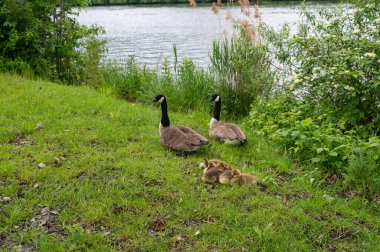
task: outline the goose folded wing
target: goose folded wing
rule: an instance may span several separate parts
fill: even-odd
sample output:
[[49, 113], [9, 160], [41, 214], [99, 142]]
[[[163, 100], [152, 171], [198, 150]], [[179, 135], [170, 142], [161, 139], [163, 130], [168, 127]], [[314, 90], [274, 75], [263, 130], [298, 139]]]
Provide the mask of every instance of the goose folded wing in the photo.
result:
[[198, 133], [194, 130], [186, 126], [180, 126], [182, 125], [176, 127], [185, 134], [190, 144], [191, 143], [193, 145], [204, 145], [208, 143], [208, 141], [205, 137]]
[[224, 124], [212, 130], [212, 132], [213, 136], [220, 139], [224, 139], [233, 140], [238, 139], [238, 135], [236, 133], [232, 128], [225, 124]]
[[240, 128], [235, 124], [231, 123], [224, 124], [227, 125], [225, 126], [232, 130], [235, 134], [236, 138], [234, 139], [245, 140], [246, 138], [246, 137]]

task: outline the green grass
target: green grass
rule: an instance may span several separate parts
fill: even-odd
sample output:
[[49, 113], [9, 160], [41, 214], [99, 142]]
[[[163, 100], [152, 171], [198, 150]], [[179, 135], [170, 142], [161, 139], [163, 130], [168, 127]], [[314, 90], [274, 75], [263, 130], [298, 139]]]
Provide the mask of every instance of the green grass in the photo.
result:
[[[207, 148], [186, 157], [164, 148], [159, 144], [158, 127], [161, 112], [158, 107], [129, 103], [103, 95], [89, 88], [58, 85], [41, 81], [34, 81], [15, 76], [0, 74], [0, 199], [0, 248], [4, 250], [16, 250], [22, 248], [41, 251], [62, 251], [79, 250], [102, 251], [108, 250], [145, 251], [253, 251], [306, 251], [311, 250], [366, 251], [377, 251], [380, 243], [380, 219], [379, 202], [369, 202], [349, 191], [339, 182], [333, 183], [320, 170], [304, 169], [295, 163], [282, 151], [264, 139], [255, 138], [246, 130], [249, 143], [242, 147], [225, 146], [213, 139]], [[265, 187], [210, 186], [202, 182], [198, 163], [205, 157], [222, 159], [247, 172], [255, 174], [264, 181]], [[207, 136], [210, 117], [208, 111], [200, 111], [183, 114], [170, 112], [170, 94], [167, 94], [170, 118], [173, 124], [187, 124]], [[42, 207], [49, 207], [51, 211], [45, 225], [39, 225], [44, 217], [41, 213]], [[58, 156], [66, 157], [61, 165], [54, 166], [51, 161]], [[40, 121], [44, 124], [40, 131], [33, 130]], [[46, 164], [46, 168], [38, 168], [41, 162]], [[12, 197], [9, 202], [4, 202], [4, 197]]]

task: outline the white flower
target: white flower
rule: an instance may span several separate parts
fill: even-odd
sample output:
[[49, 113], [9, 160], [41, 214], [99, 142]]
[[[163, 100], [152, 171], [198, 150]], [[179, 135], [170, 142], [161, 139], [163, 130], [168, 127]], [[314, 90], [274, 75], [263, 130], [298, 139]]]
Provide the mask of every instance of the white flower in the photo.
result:
[[329, 38], [333, 36], [330, 34], [324, 34], [323, 37], [325, 38]]
[[362, 32], [361, 31], [360, 29], [356, 29], [352, 32], [354, 32], [354, 34], [358, 34]]
[[296, 79], [295, 78], [294, 83], [301, 83], [303, 81], [300, 79]]
[[364, 55], [365, 57], [374, 58], [376, 57], [376, 54], [374, 53], [365, 53]]

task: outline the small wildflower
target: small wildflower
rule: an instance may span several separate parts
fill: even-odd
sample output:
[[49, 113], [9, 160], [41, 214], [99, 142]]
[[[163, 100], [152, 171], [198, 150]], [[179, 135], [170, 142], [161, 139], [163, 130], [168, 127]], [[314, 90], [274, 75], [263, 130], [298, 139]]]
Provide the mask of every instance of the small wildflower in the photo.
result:
[[374, 58], [376, 57], [376, 54], [374, 53], [365, 53], [364, 55], [365, 57]]

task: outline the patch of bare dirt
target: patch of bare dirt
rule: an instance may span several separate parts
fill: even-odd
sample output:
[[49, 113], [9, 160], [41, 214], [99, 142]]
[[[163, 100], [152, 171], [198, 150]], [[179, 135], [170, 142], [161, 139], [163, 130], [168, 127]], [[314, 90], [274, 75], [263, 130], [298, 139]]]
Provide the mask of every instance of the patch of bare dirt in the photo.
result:
[[153, 235], [159, 232], [166, 231], [164, 230], [168, 227], [167, 226], [165, 222], [165, 221], [159, 218], [156, 219], [156, 220], [150, 223], [148, 229], [150, 234]]
[[31, 144], [31, 141], [27, 140], [24, 135], [19, 135], [17, 136], [13, 139], [9, 141], [9, 144], [11, 144], [17, 147], [18, 148], [22, 148], [24, 145]]
[[188, 219], [183, 220], [182, 223], [186, 226], [196, 226], [201, 225], [207, 223], [213, 223], [215, 219], [209, 216], [203, 216], [205, 217], [200, 217]]
[[154, 179], [146, 181], [145, 180], [144, 185], [145, 187], [152, 186], [156, 186], [160, 187], [167, 181], [163, 180], [159, 180]]

